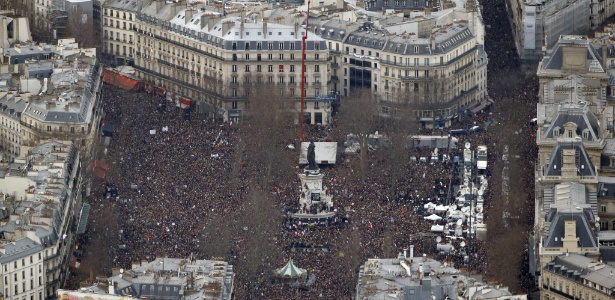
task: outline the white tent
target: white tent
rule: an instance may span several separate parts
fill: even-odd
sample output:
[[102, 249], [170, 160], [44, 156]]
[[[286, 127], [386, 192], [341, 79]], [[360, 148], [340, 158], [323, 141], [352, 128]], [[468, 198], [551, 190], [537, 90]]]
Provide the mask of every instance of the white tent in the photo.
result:
[[425, 207], [423, 208], [428, 209], [432, 209], [436, 207], [436, 204], [432, 203], [433, 202], [429, 202], [423, 206]]
[[437, 215], [433, 214], [431, 215], [423, 218], [426, 220], [435, 221], [441, 220], [443, 218]]
[[303, 276], [306, 272], [306, 270], [304, 269], [299, 268], [295, 266], [292, 259], [290, 259], [286, 265], [279, 269], [275, 270], [275, 274], [280, 277], [289, 278], [297, 278]]
[[431, 226], [431, 231], [434, 232], [443, 232], [444, 228], [444, 226], [438, 225], [435, 225]]
[[435, 207], [435, 211], [438, 212], [443, 212], [448, 210], [448, 207], [443, 205], [439, 205]]

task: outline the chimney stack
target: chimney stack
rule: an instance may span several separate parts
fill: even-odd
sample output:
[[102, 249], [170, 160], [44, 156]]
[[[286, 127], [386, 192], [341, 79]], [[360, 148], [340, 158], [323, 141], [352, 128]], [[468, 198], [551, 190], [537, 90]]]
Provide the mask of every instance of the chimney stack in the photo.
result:
[[188, 24], [192, 18], [193, 16], [195, 11], [191, 8], [189, 8], [185, 10], [185, 24]]
[[222, 24], [222, 34], [225, 35], [227, 34], [234, 25], [235, 23], [232, 21], [227, 21]]
[[299, 34], [299, 23], [297, 22], [294, 23], [294, 28], [295, 36], [298, 36]]
[[268, 34], [268, 28], [267, 24], [268, 25], [266, 20], [263, 20], [263, 35], [265, 39], [266, 39], [266, 38]]
[[161, 11], [165, 4], [164, 0], [156, 0], [156, 12], [159, 13]]
[[410, 251], [409, 258], [413, 258], [414, 254], [414, 245], [410, 245]]
[[563, 149], [562, 152], [562, 157], [561, 176], [564, 177], [570, 178], [577, 177], [578, 167], [577, 169], [576, 160], [576, 149], [572, 148], [574, 149]]
[[[242, 16], [240, 24], [240, 38], [243, 39], [244, 31], [244, 19]], [[243, 11], [242, 14], [243, 16]]]

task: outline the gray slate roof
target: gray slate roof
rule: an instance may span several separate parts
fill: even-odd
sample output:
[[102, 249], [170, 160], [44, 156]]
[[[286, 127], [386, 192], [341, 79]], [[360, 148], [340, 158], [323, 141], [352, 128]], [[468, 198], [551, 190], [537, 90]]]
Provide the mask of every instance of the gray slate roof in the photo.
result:
[[578, 157], [577, 174], [580, 176], [597, 176], [595, 168], [581, 140], [579, 139], [560, 139], [555, 146], [546, 166], [544, 176], [561, 176], [563, 149], [575, 149]]
[[583, 103], [563, 103], [558, 106], [558, 110], [556, 115], [553, 119], [544, 133], [544, 138], [554, 138], [554, 129], [559, 128], [561, 136], [564, 129], [564, 125], [569, 122], [575, 123], [577, 126], [576, 134], [582, 137], [585, 130], [589, 131], [589, 137], [585, 140], [592, 141], [597, 141], [600, 137], [600, 129], [598, 120], [588, 107], [586, 103], [582, 102]]

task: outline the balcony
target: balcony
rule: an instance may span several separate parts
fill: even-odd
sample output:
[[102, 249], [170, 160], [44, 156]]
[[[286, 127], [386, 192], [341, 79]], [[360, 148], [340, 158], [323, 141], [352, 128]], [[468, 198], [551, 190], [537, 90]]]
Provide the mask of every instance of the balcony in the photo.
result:
[[331, 82], [335, 83], [339, 83], [340, 81], [339, 82], [339, 77], [336, 75], [332, 75], [330, 79]]
[[335, 69], [339, 69], [339, 64], [337, 62], [333, 62], [332, 64], [331, 62], [331, 68]]
[[429, 78], [424, 78], [412, 76], [406, 76], [398, 75], [397, 77], [402, 80], [416, 80], [423, 79], [427, 79]]
[[460, 67], [453, 72], [453, 74], [457, 74], [467, 69], [473, 65], [475, 63], [471, 62], [469, 63], [468, 63]]

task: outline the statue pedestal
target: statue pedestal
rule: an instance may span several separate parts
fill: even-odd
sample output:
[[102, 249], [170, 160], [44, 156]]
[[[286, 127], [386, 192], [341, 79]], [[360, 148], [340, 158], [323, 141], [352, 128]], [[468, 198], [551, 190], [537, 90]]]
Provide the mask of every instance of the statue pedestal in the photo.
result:
[[295, 212], [291, 214], [291, 218], [302, 219], [324, 219], [334, 217], [335, 215], [332, 198], [326, 187], [322, 183], [324, 175], [317, 169], [310, 170], [306, 168], [302, 174], [298, 174], [301, 184], [301, 191], [299, 199], [299, 205]]

